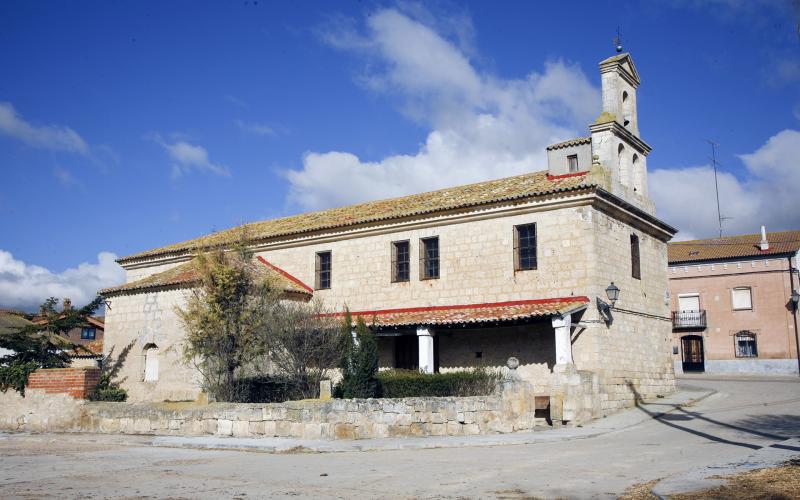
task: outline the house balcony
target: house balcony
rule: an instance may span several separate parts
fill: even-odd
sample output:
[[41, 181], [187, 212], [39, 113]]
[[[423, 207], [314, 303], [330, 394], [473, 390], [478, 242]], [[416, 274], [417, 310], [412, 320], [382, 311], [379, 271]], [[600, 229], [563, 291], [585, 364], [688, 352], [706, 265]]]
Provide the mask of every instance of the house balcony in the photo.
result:
[[692, 328], [698, 328], [705, 329], [707, 325], [706, 316], [706, 310], [694, 310], [690, 311], [673, 311], [672, 316], [673, 330]]

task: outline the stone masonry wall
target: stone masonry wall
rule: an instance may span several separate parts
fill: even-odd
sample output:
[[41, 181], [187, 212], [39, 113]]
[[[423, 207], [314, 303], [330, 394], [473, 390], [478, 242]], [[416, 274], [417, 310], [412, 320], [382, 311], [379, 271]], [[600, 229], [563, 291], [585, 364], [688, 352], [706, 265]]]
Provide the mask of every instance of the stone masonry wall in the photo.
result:
[[312, 439], [354, 439], [402, 436], [434, 436], [503, 433], [529, 429], [546, 423], [543, 418], [536, 418], [533, 388], [525, 382], [508, 380], [501, 385], [496, 393], [488, 396], [457, 398], [420, 398], [305, 401], [265, 404], [211, 404], [207, 405], [166, 403], [88, 403], [61, 396], [46, 395], [36, 391], [24, 399], [15, 394], [0, 395], [0, 426], [4, 429], [30, 431], [71, 431], [105, 433], [174, 435], [212, 435], [246, 437], [290, 437]]

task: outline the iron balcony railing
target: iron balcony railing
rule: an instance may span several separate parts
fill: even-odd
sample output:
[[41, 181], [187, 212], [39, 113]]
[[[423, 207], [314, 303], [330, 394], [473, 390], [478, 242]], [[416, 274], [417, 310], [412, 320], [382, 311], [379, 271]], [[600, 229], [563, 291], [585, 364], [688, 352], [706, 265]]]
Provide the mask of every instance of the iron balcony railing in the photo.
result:
[[706, 317], [706, 310], [698, 310], [694, 311], [672, 311], [672, 318], [673, 328], [677, 329], [682, 328], [704, 328], [707, 326]]

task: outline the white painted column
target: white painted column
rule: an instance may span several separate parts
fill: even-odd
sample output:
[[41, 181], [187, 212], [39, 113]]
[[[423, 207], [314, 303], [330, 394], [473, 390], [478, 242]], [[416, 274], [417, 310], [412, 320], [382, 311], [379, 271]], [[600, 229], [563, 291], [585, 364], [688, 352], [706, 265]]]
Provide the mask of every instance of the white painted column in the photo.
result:
[[433, 335], [429, 328], [424, 326], [418, 326], [417, 328], [419, 363], [419, 371], [425, 373], [434, 373], [434, 346]]
[[562, 317], [552, 317], [552, 325], [554, 329], [555, 336], [556, 358], [556, 364], [573, 364], [571, 340], [571, 314], [567, 314]]

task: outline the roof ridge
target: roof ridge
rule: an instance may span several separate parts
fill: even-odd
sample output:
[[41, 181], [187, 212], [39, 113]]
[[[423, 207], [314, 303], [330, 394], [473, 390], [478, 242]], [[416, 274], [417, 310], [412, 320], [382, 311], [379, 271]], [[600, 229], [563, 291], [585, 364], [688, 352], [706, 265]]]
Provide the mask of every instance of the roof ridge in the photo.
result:
[[212, 248], [223, 243], [225, 235], [240, 227], [246, 227], [254, 233], [251, 238], [253, 242], [290, 235], [423, 215], [443, 211], [511, 200], [529, 196], [543, 195], [590, 187], [595, 184], [585, 183], [586, 175], [572, 179], [548, 178], [546, 169], [507, 177], [448, 187], [432, 191], [358, 203], [249, 223], [154, 249], [132, 254], [116, 260], [121, 263], [165, 255], [181, 254], [201, 248]]
[[[731, 240], [737, 238], [761, 238], [761, 233], [747, 233], [749, 234], [736, 235], [701, 239], [670, 242], [669, 245], [688, 245], [706, 242]], [[787, 230], [785, 231], [777, 231], [767, 232], [767, 240], [771, 242], [770, 237], [772, 235], [784, 235], [792, 233], [800, 234], [800, 230]], [[780, 242], [787, 242], [785, 241], [777, 241]]]

